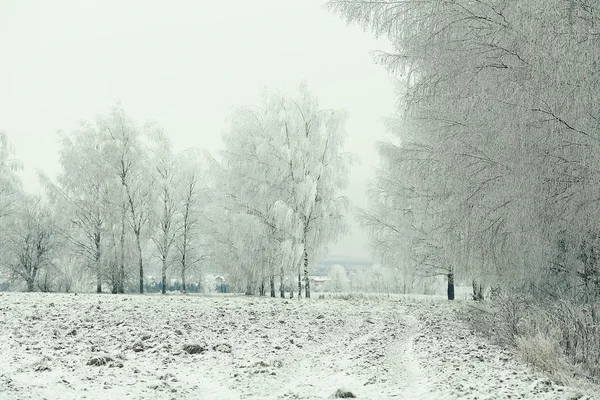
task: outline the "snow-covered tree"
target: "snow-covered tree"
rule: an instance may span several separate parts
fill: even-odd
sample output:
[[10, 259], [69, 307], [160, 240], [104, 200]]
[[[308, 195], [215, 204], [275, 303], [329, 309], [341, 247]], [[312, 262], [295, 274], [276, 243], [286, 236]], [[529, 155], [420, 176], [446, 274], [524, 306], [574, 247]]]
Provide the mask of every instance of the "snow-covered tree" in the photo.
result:
[[22, 167], [21, 162], [13, 158], [14, 150], [8, 139], [8, 135], [4, 131], [0, 131], [0, 268], [5, 267], [14, 261], [10, 259], [8, 248], [10, 244], [8, 239], [10, 234], [11, 226], [14, 226], [13, 220], [21, 202], [20, 199], [23, 195], [21, 182], [17, 173]]
[[293, 212], [299, 231], [294, 234], [302, 249], [302, 265], [306, 298], [310, 297], [309, 260], [316, 257], [326, 249], [326, 245], [336, 240], [346, 231], [347, 227], [344, 217], [348, 207], [348, 200], [340, 195], [340, 191], [347, 187], [349, 168], [352, 162], [352, 155], [343, 152], [345, 133], [345, 114], [341, 111], [319, 109], [317, 98], [310, 93], [306, 85], [301, 85], [296, 97], [276, 96], [271, 102], [273, 108], [278, 109], [280, 129], [286, 151], [284, 160], [287, 161], [290, 197], [286, 202]]
[[[260, 107], [240, 107], [235, 110], [224, 136], [226, 146], [218, 172], [223, 174], [221, 191], [227, 203], [232, 217], [238, 212], [256, 220], [251, 225], [262, 228], [251, 239], [252, 243], [261, 237], [262, 244], [256, 243], [257, 249], [248, 249], [248, 256], [255, 259], [244, 264], [246, 268], [254, 268], [250, 275], [269, 280], [273, 296], [275, 292], [273, 276], [279, 274], [281, 293], [286, 273], [296, 270], [298, 275], [300, 289], [303, 274], [306, 297], [310, 297], [310, 285], [308, 277], [309, 259], [326, 250], [326, 245], [337, 239], [346, 229], [344, 218], [348, 200], [338, 194], [348, 184], [348, 173], [351, 157], [342, 152], [345, 133], [344, 126], [345, 117], [343, 112], [319, 109], [317, 100], [303, 84], [295, 96], [289, 96], [278, 93], [265, 93]], [[289, 263], [286, 267], [277, 260], [283, 260]], [[245, 219], [233, 218], [240, 221]]]
[[378, 60], [398, 76], [399, 109], [397, 121], [390, 121], [390, 130], [397, 135], [394, 143], [381, 146], [382, 168], [375, 183], [366, 221], [373, 231], [374, 245], [386, 252], [410, 250], [413, 270], [420, 272], [447, 274], [450, 289], [456, 275], [463, 281], [472, 276], [496, 285], [517, 286], [525, 282], [538, 283], [547, 273], [550, 264], [563, 275], [563, 283], [591, 276], [577, 257], [584, 242], [592, 244], [595, 229], [590, 226], [591, 216], [599, 213], [597, 200], [598, 124], [599, 76], [593, 73], [598, 63], [598, 9], [587, 2], [565, 0], [509, 2], [499, 0], [467, 1], [392, 1], [334, 0], [328, 6], [350, 22], [359, 24], [389, 38], [395, 49], [388, 54], [378, 53]]
[[329, 281], [327, 282], [328, 286], [328, 290], [334, 292], [343, 292], [348, 290], [349, 281], [346, 270], [342, 265], [336, 264], [331, 267], [328, 275]]
[[21, 182], [17, 172], [22, 169], [22, 165], [19, 160], [12, 158], [14, 150], [8, 139], [8, 135], [4, 131], [0, 131], [0, 220], [11, 213], [17, 200], [18, 195], [21, 190]]
[[58, 249], [58, 234], [55, 222], [49, 207], [38, 198], [28, 196], [22, 199], [22, 204], [16, 212], [13, 220], [8, 230], [7, 265], [13, 276], [22, 279], [26, 284], [26, 289], [30, 292], [34, 291], [38, 277], [52, 267], [52, 261]]
[[183, 293], [186, 293], [187, 274], [198, 267], [201, 261], [205, 260], [210, 250], [205, 240], [211, 228], [215, 226], [215, 221], [209, 219], [207, 209], [210, 199], [208, 191], [209, 188], [205, 178], [206, 163], [200, 153], [194, 149], [189, 149], [179, 155], [177, 161], [181, 195], [181, 200], [175, 216], [178, 222], [180, 230], [176, 246], [176, 256], [178, 261]]
[[60, 156], [59, 160], [61, 168], [56, 184], [47, 176], [40, 172], [40, 179], [54, 206], [60, 210], [59, 217], [60, 232], [70, 242], [75, 253], [84, 265], [92, 270], [96, 280], [96, 292], [102, 292], [102, 284], [105, 276], [104, 257], [108, 240], [106, 236], [115, 205], [111, 199], [118, 194], [116, 180], [110, 178], [110, 172], [103, 162], [102, 149], [106, 144], [94, 125], [88, 122], [82, 122], [80, 128], [70, 134], [60, 133]]
[[[124, 110], [119, 106], [115, 106], [109, 115], [98, 117], [98, 128], [108, 144], [103, 148], [105, 161], [111, 169], [113, 174], [119, 181], [122, 187], [121, 199], [123, 210], [122, 227], [126, 219], [135, 238], [135, 245], [138, 255], [137, 263], [139, 268], [139, 292], [144, 293], [144, 257], [143, 250], [145, 246], [142, 242], [146, 236], [146, 230], [154, 208], [154, 202], [153, 189], [154, 181], [149, 163], [148, 151], [142, 140], [142, 131], [131, 118], [125, 114]], [[120, 240], [121, 252], [121, 260], [124, 260], [125, 246], [125, 235], [122, 229]]]
[[173, 153], [171, 141], [162, 128], [155, 126], [150, 128], [150, 139], [152, 143], [151, 149], [152, 157], [151, 161], [154, 185], [157, 199], [153, 216], [154, 226], [158, 229], [153, 229], [152, 239], [158, 252], [161, 264], [161, 285], [162, 294], [166, 293], [167, 270], [171, 261], [171, 251], [180, 232], [176, 219], [176, 215], [180, 207], [181, 199], [181, 176], [178, 176], [176, 159]]

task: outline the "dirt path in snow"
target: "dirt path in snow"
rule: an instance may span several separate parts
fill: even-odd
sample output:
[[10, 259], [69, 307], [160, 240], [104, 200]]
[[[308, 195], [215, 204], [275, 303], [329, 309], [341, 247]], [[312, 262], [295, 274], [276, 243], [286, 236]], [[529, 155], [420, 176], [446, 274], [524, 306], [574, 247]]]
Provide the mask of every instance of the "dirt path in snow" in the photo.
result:
[[[32, 294], [1, 294], [0, 304], [0, 399], [205, 399], [330, 399], [338, 389], [352, 392], [358, 399], [592, 399], [590, 395], [553, 384], [527, 368], [511, 352], [492, 345], [457, 320], [455, 313], [458, 306], [439, 299], [413, 300], [397, 297], [379, 299], [321, 300], [306, 301], [239, 297], [64, 295]], [[198, 354], [188, 354], [185, 345], [197, 345]]]

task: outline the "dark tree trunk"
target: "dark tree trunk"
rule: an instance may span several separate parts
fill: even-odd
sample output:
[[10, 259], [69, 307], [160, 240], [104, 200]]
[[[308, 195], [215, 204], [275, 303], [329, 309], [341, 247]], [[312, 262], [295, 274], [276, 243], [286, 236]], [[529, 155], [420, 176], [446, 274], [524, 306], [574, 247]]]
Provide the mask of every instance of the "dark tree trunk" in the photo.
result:
[[101, 259], [101, 234], [98, 232], [94, 233], [95, 250], [94, 259], [95, 257], [96, 280], [96, 286], [97, 284], [96, 292], [101, 294], [102, 290], [102, 275], [100, 259]]
[[27, 279], [27, 292], [33, 292], [34, 290], [34, 280], [32, 278], [28, 278], [30, 279]]
[[274, 275], [271, 275], [270, 278], [270, 296], [274, 298], [275, 296], [276, 298], [275, 283], [275, 279]]
[[308, 261], [309, 263], [307, 250], [305, 248], [304, 257], [304, 270], [305, 290], [305, 298], [310, 298], [310, 283], [308, 267]]
[[[186, 257], [187, 253], [187, 227], [184, 227], [183, 240], [183, 242], [181, 254], [181, 273], [182, 287], [182, 291], [183, 293], [187, 293], [186, 288], [186, 277], [187, 261]], [[186, 212], [186, 221], [187, 219], [187, 210]], [[187, 222], [185, 225], [187, 226]]]
[[279, 286], [280, 296], [281, 298], [285, 298], [285, 294], [284, 277], [284, 270], [282, 266], [280, 274], [280, 288]]
[[484, 300], [483, 288], [483, 284], [478, 284], [474, 279], [472, 283], [473, 289], [473, 300], [476, 301], [480, 301]]
[[455, 299], [454, 286], [454, 274], [451, 272], [447, 274], [448, 283], [447, 292], [447, 296], [448, 300], [453, 300]]
[[259, 286], [259, 296], [263, 297], [264, 295], [265, 297], [265, 284], [264, 280], [262, 280]]
[[123, 209], [121, 230], [120, 243], [120, 262], [118, 267], [117, 278], [117, 293], [124, 294], [125, 263], [125, 209]]
[[163, 258], [162, 263], [162, 274], [161, 278], [162, 284], [162, 293], [163, 295], [166, 294], [166, 285], [167, 285], [166, 281], [166, 277], [167, 263], [166, 258]]
[[96, 274], [96, 285], [97, 285], [96, 289], [96, 293], [102, 293], [102, 279], [101, 275], [98, 270]]
[[140, 236], [141, 232], [137, 231], [135, 233], [134, 231], [136, 238], [136, 243], [139, 259], [138, 257], [139, 273], [139, 293], [142, 294], [144, 293], [144, 278], [143, 263], [142, 252]]
[[302, 284], [301, 273], [299, 270], [298, 275], [298, 299], [301, 299], [302, 289]]

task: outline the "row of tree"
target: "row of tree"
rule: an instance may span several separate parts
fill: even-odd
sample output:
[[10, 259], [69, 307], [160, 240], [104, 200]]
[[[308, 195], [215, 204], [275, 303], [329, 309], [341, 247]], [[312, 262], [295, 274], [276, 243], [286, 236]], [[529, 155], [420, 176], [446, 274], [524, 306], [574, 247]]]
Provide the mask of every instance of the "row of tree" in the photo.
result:
[[596, 2], [585, 0], [533, 0], [527, 1], [487, 0], [379, 1], [333, 0], [327, 6], [347, 20], [388, 38], [395, 49], [391, 53], [377, 53], [377, 60], [398, 75], [399, 106], [397, 115], [387, 121], [395, 140], [378, 145], [382, 164], [372, 187], [370, 207], [363, 212], [362, 221], [372, 231], [373, 248], [379, 259], [389, 265], [400, 265], [418, 275], [447, 275], [449, 298], [453, 298], [453, 280], [473, 280], [512, 290], [538, 291], [554, 298], [565, 297], [588, 303], [600, 298], [600, 235], [595, 218], [600, 216], [600, 106], [600, 7]]
[[[454, 299], [454, 282], [473, 285], [473, 299], [483, 299], [485, 286], [492, 286], [491, 296], [498, 294], [493, 321], [486, 331], [528, 353], [532, 360], [544, 353], [537, 365], [563, 365], [565, 359], [573, 361], [564, 376], [577, 375], [599, 381], [600, 372], [600, 232], [596, 219], [600, 216], [600, 3], [588, 0], [332, 0], [328, 6], [351, 23], [357, 23], [391, 40], [393, 51], [377, 54], [378, 60], [398, 76], [398, 113], [387, 122], [395, 139], [378, 145], [382, 163], [372, 187], [370, 206], [362, 212], [362, 222], [371, 230], [374, 253], [384, 264], [400, 267], [414, 276], [439, 276], [447, 278], [449, 299]], [[548, 364], [548, 347], [557, 350]]]
[[5, 133], [0, 133], [0, 267], [9, 272], [9, 279], [21, 278], [29, 291], [51, 289], [53, 280], [60, 280], [62, 290], [68, 290], [75, 275], [94, 278], [96, 291], [122, 293], [135, 284], [144, 293], [145, 268], [151, 259], [160, 262], [162, 293], [167, 289], [167, 274], [178, 274], [184, 292], [187, 276], [204, 262], [210, 262], [211, 269], [227, 272], [231, 282], [251, 294], [258, 288], [263, 295], [268, 281], [271, 295], [275, 297], [275, 279], [279, 278], [280, 296], [284, 296], [284, 279], [297, 273], [299, 289], [305, 287], [305, 297], [310, 297], [309, 264], [343, 233], [347, 200], [338, 194], [346, 186], [350, 157], [341, 152], [344, 138], [344, 113], [331, 110], [320, 110], [316, 99], [303, 84], [295, 96], [265, 92], [261, 106], [236, 108], [223, 137], [226, 148], [217, 159], [193, 148], [175, 154], [171, 141], [161, 126], [151, 121], [139, 126], [118, 105], [107, 115], [99, 116], [94, 123], [84, 122], [73, 132], [60, 134], [60, 172], [56, 178], [38, 173], [45, 193], [40, 197], [24, 193], [18, 174], [22, 164], [11, 158], [13, 153]]

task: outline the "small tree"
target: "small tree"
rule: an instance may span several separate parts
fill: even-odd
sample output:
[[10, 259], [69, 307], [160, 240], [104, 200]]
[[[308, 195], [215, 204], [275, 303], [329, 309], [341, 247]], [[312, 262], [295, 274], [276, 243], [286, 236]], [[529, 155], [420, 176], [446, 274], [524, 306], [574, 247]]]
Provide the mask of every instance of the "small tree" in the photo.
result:
[[209, 249], [206, 247], [202, 248], [204, 234], [215, 224], [202, 211], [209, 202], [208, 190], [201, 167], [204, 160], [196, 150], [190, 149], [179, 155], [177, 159], [180, 196], [180, 202], [175, 217], [179, 227], [179, 234], [175, 244], [176, 248], [176, 257], [178, 261], [183, 293], [187, 292], [187, 277], [188, 273], [198, 267], [201, 261], [205, 259]]
[[57, 249], [57, 230], [49, 209], [37, 198], [29, 197], [19, 211], [11, 228], [9, 254], [11, 260], [8, 265], [13, 274], [26, 282], [26, 290], [30, 292], [34, 291], [36, 280], [41, 272], [51, 267], [54, 254]]
[[328, 275], [329, 280], [328, 285], [330, 291], [335, 292], [342, 292], [347, 291], [349, 282], [346, 270], [342, 265], [336, 264], [332, 266]]

